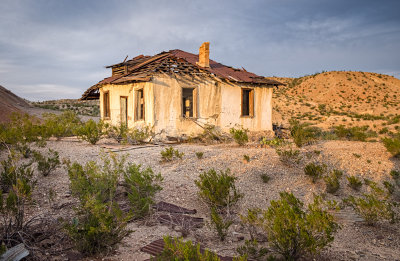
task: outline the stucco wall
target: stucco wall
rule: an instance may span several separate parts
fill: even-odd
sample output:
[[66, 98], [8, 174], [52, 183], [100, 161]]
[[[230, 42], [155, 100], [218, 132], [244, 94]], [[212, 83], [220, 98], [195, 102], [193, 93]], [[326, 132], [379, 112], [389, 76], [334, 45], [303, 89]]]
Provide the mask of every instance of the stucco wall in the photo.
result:
[[179, 77], [178, 79], [173, 77], [165, 76], [153, 78], [154, 88], [154, 95], [155, 99], [154, 104], [154, 115], [155, 131], [159, 132], [164, 129], [167, 135], [180, 135], [184, 134], [188, 135], [197, 134], [203, 132], [203, 129], [200, 127], [192, 120], [182, 117], [182, 88], [196, 88], [195, 93], [194, 102], [196, 105], [194, 119], [201, 124], [208, 123], [219, 125], [219, 120], [215, 116], [219, 114], [220, 110], [220, 102], [221, 98], [220, 91], [220, 87], [216, 85], [214, 81], [204, 79]]
[[[165, 75], [160, 75], [145, 83], [137, 83], [121, 85], [104, 85], [100, 90], [100, 112], [103, 117], [103, 95], [104, 91], [109, 91], [110, 95], [110, 107], [111, 119], [107, 121], [115, 125], [120, 124], [120, 96], [128, 96], [128, 126], [131, 127], [144, 124], [153, 126], [156, 133], [164, 132], [165, 134], [173, 136], [182, 134], [191, 135], [202, 133], [203, 129], [192, 120], [182, 117], [182, 88], [196, 88], [194, 102], [196, 105], [194, 119], [201, 124], [209, 123], [220, 127], [225, 131], [229, 131], [229, 128], [239, 125], [252, 131], [259, 131], [272, 130], [272, 94], [273, 88], [267, 87], [252, 87], [248, 85], [238, 85], [230, 84], [214, 80], [210, 78], [190, 77], [177, 76], [178, 78]], [[241, 88], [254, 88], [254, 117], [241, 117]], [[142, 87], [144, 91], [145, 107], [145, 121], [135, 121], [134, 117], [135, 113], [134, 106], [134, 90], [141, 89]]]
[[[272, 95], [273, 87], [250, 87], [247, 85], [236, 85], [223, 83], [221, 87], [221, 96], [223, 97], [221, 105], [222, 109], [220, 119], [221, 117], [221, 128], [226, 131], [230, 128], [239, 125], [252, 131], [261, 131], [272, 130]], [[252, 88], [254, 91], [254, 115], [251, 117], [241, 117], [241, 88]]]
[[[149, 82], [144, 83], [136, 83], [121, 85], [114, 85], [110, 84], [102, 86], [100, 89], [100, 111], [102, 119], [106, 122], [110, 123], [114, 125], [119, 125], [121, 117], [120, 104], [120, 97], [124, 96], [128, 97], [128, 127], [131, 128], [135, 126], [144, 124], [152, 126], [154, 123], [154, 113], [153, 115], [154, 102], [153, 85]], [[134, 117], [134, 95], [134, 91], [140, 89], [144, 89], [145, 111], [145, 121], [141, 120], [137, 121]], [[104, 114], [103, 101], [103, 93], [109, 90], [110, 108], [110, 118], [106, 120], [103, 116]]]

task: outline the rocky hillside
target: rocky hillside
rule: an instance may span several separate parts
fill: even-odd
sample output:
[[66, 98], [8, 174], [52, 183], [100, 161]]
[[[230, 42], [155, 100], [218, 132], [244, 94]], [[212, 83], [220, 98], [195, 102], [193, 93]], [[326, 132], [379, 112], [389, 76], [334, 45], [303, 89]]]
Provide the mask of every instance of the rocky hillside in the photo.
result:
[[17, 112], [22, 113], [26, 111], [30, 106], [25, 100], [21, 98], [2, 86], [0, 86], [0, 123], [3, 122], [8, 122], [10, 117], [13, 112]]
[[400, 80], [394, 77], [381, 74], [365, 72], [341, 71], [332, 71], [296, 78], [280, 78], [276, 77], [270, 78], [283, 82], [287, 86], [282, 86], [274, 91], [274, 122], [281, 123], [285, 123], [291, 118], [296, 118], [304, 121], [308, 121], [316, 125], [324, 128], [328, 128], [332, 126], [343, 124], [347, 126], [357, 126], [368, 125], [377, 131], [387, 128], [390, 130], [400, 128]]

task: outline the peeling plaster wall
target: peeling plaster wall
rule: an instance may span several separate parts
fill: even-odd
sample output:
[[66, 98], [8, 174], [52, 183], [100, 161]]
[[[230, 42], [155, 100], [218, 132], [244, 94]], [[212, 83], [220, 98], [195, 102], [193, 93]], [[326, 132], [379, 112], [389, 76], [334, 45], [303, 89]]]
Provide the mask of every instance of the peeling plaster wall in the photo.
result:
[[219, 116], [221, 96], [220, 88], [213, 80], [188, 77], [182, 77], [177, 78], [166, 76], [153, 78], [154, 88], [154, 94], [155, 100], [154, 105], [155, 133], [165, 130], [166, 134], [172, 136], [185, 134], [188, 135], [203, 133], [203, 129], [192, 120], [182, 117], [182, 88], [195, 88], [193, 102], [195, 106], [194, 110], [195, 120], [201, 124], [210, 123], [210, 124], [219, 125], [219, 119], [215, 116]]
[[[103, 120], [117, 126], [120, 122], [120, 96], [128, 96], [128, 127], [140, 126], [144, 124], [154, 127], [154, 132], [159, 133], [163, 132], [167, 135], [174, 136], [185, 134], [190, 135], [202, 133], [203, 129], [192, 120], [182, 117], [182, 88], [195, 88], [193, 103], [196, 105], [194, 109], [194, 119], [199, 123], [203, 125], [207, 123], [221, 127], [223, 131], [229, 131], [229, 128], [239, 125], [252, 131], [261, 131], [272, 130], [272, 87], [253, 87], [243, 84], [230, 84], [223, 82], [217, 81], [211, 78], [180, 76], [173, 77], [166, 75], [160, 75], [153, 78], [151, 82], [120, 85], [107, 84], [100, 88], [100, 112], [103, 118], [103, 93], [109, 90], [110, 100], [110, 111], [111, 115], [110, 119]], [[241, 88], [250, 88], [254, 89], [254, 117], [241, 117]], [[134, 119], [135, 111], [134, 105], [135, 97], [135, 90], [144, 89], [145, 111], [145, 120], [137, 121]]]
[[[153, 85], [150, 81], [145, 83], [136, 83], [120, 85], [115, 85], [111, 84], [105, 85], [100, 88], [100, 110], [101, 116], [104, 121], [109, 123], [113, 125], [119, 125], [121, 117], [120, 102], [120, 97], [123, 96], [128, 97], [127, 114], [128, 112], [128, 127], [131, 128], [135, 126], [148, 125], [152, 126], [154, 123], [153, 113], [154, 103]], [[145, 119], [137, 121], [134, 117], [135, 113], [134, 103], [135, 97], [134, 98], [135, 93], [134, 91], [140, 89], [144, 89], [145, 115]], [[110, 119], [105, 119], [103, 116], [104, 107], [103, 98], [104, 97], [103, 93], [109, 91], [110, 103]]]
[[[249, 85], [237, 84], [231, 84], [223, 83], [221, 92], [222, 99], [221, 123], [220, 127], [227, 132], [232, 127], [239, 125], [252, 131], [263, 131], [272, 130], [272, 95], [273, 87], [250, 87]], [[254, 91], [254, 117], [241, 117], [241, 88], [252, 88]]]

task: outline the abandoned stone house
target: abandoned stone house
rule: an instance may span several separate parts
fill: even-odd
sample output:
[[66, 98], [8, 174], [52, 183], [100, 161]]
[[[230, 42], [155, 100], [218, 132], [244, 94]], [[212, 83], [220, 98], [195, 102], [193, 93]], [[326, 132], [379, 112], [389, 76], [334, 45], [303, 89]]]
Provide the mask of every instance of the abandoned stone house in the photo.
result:
[[112, 75], [91, 87], [83, 94], [82, 99], [100, 99], [100, 113], [103, 120], [112, 124], [126, 124], [129, 128], [138, 127], [145, 125], [153, 127], [155, 132], [173, 136], [188, 135], [194, 135], [203, 132], [202, 125], [211, 124], [219, 127], [224, 131], [229, 131], [230, 127], [241, 126], [252, 131], [263, 131], [272, 130], [272, 97], [273, 87], [282, 84], [249, 72], [244, 69], [237, 69], [221, 64], [209, 59], [209, 43], [205, 41], [200, 48], [198, 55], [178, 50], [173, 50], [152, 56], [140, 55], [130, 60], [108, 66], [112, 71]]

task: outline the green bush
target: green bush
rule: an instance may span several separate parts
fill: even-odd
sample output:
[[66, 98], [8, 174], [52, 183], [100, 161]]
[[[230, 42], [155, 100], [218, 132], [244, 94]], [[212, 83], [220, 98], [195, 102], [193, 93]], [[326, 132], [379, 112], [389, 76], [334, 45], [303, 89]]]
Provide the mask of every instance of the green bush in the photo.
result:
[[216, 230], [220, 240], [223, 241], [225, 240], [229, 228], [233, 223], [233, 221], [228, 217], [227, 216], [220, 213], [218, 213], [222, 211], [217, 211], [213, 206], [211, 209], [211, 224], [213, 225]]
[[177, 148], [176, 150], [171, 146], [167, 148], [166, 148], [160, 152], [161, 156], [161, 160], [164, 162], [173, 161], [171, 160], [178, 159], [182, 159], [182, 158], [184, 154], [183, 152], [179, 152], [179, 151]]
[[245, 154], [244, 156], [243, 154], [243, 157], [244, 161], [249, 162], [250, 162], [250, 156]]
[[341, 171], [337, 170], [333, 170], [329, 176], [325, 176], [324, 179], [326, 186], [326, 191], [329, 193], [334, 193], [340, 188], [340, 184], [339, 180], [343, 174]]
[[349, 140], [360, 141], [366, 141], [368, 138], [373, 137], [377, 137], [377, 133], [371, 130], [368, 130], [368, 126], [347, 128], [343, 125], [340, 125], [335, 127], [334, 128], [333, 130], [337, 137], [340, 138]]
[[265, 174], [261, 174], [260, 176], [263, 182], [264, 183], [268, 183], [270, 180], [271, 179], [269, 175], [268, 177], [268, 175], [264, 173]]
[[261, 145], [267, 145], [274, 148], [282, 146], [286, 144], [285, 140], [277, 137], [275, 137], [272, 139], [268, 139], [265, 137], [264, 136], [260, 142]]
[[271, 201], [270, 207], [266, 210], [255, 209], [248, 212], [253, 214], [251, 217], [244, 217], [244, 219], [262, 229], [266, 234], [270, 247], [283, 256], [285, 260], [296, 260], [306, 254], [315, 254], [319, 252], [330, 243], [334, 240], [334, 234], [339, 228], [338, 224], [334, 221], [334, 217], [322, 208], [320, 198], [315, 198], [314, 203], [310, 204], [307, 209], [304, 208], [303, 203], [292, 194], [285, 192], [281, 192], [279, 201]]
[[362, 197], [357, 197], [351, 196], [344, 201], [351, 206], [364, 220], [366, 224], [371, 226], [374, 225], [379, 221], [388, 220], [392, 222], [395, 220], [395, 213], [392, 209], [393, 206], [391, 202], [385, 199], [385, 198], [381, 191], [376, 189], [373, 189], [372, 193], [364, 194], [363, 193]]
[[198, 159], [202, 159], [204, 154], [203, 152], [196, 152], [195, 154]]
[[231, 128], [230, 131], [231, 134], [236, 143], [242, 146], [248, 142], [248, 136], [247, 134], [248, 130], [243, 128], [235, 129], [237, 128]]
[[[241, 256], [246, 256], [252, 260], [260, 260], [269, 253], [268, 249], [264, 247], [260, 247], [256, 239], [252, 240], [245, 240], [245, 244], [241, 246], [236, 249], [236, 252]], [[268, 260], [274, 260], [272, 256], [270, 256]]]
[[41, 123], [31, 116], [27, 114], [23, 114], [13, 113], [11, 116], [11, 121], [8, 125], [0, 124], [0, 146], [13, 146], [25, 156], [23, 157], [29, 157], [30, 151], [28, 144], [34, 142], [40, 146], [44, 146], [47, 138], [47, 134], [44, 127], [40, 124]]
[[47, 176], [58, 167], [60, 166], [60, 163], [59, 156], [58, 152], [53, 150], [49, 149], [49, 155], [48, 157], [44, 156], [35, 150], [34, 154], [34, 158], [38, 165], [38, 167], [37, 165], [39, 171], [43, 176]]
[[132, 214], [134, 218], [142, 218], [149, 214], [152, 204], [154, 204], [154, 197], [157, 192], [162, 190], [162, 188], [159, 184], [163, 179], [160, 173], [156, 175], [150, 167], [143, 170], [141, 170], [141, 165], [129, 164], [125, 170], [124, 175], [124, 183], [127, 188], [128, 196], [131, 208], [133, 212]]
[[70, 180], [70, 186], [72, 195], [78, 199], [78, 206], [75, 210], [75, 216], [71, 223], [66, 224], [67, 231], [79, 251], [87, 255], [90, 255], [108, 250], [130, 232], [126, 231], [126, 225], [130, 217], [122, 212], [115, 200], [115, 194], [120, 174], [123, 172], [124, 159], [118, 160], [113, 154], [110, 159], [103, 156], [104, 165], [100, 166], [93, 162], [88, 162], [84, 167], [78, 163], [68, 164], [68, 173]]
[[199, 189], [199, 195], [205, 202], [210, 208], [215, 208], [220, 209], [226, 207], [230, 208], [236, 204], [243, 195], [236, 189], [235, 182], [237, 178], [230, 174], [230, 170], [216, 172], [213, 168], [208, 171], [200, 174], [199, 179], [194, 182]]
[[33, 171], [30, 166], [30, 164], [18, 164], [21, 159], [21, 155], [12, 151], [8, 154], [8, 159], [1, 162], [2, 167], [1, 182], [2, 187], [0, 191], [0, 213], [2, 218], [0, 220], [0, 241], [8, 246], [13, 246], [17, 242], [21, 242], [21, 234], [26, 233], [22, 231], [25, 224], [25, 210], [27, 206], [32, 200], [32, 195], [36, 182], [33, 178]]
[[243, 196], [236, 188], [235, 183], [237, 178], [231, 175], [230, 174], [230, 170], [216, 172], [213, 168], [207, 172], [203, 172], [195, 182], [196, 185], [199, 189], [199, 197], [209, 206], [211, 218], [211, 223], [216, 230], [221, 241], [225, 239], [228, 230], [232, 223], [233, 223], [231, 213], [232, 209]]
[[389, 152], [394, 156], [392, 157], [396, 157], [400, 158], [400, 132], [399, 132], [392, 138], [383, 138], [382, 141], [388, 152]]
[[305, 145], [309, 144], [316, 140], [317, 134], [320, 131], [316, 128], [313, 128], [309, 126], [309, 125], [305, 123], [301, 123], [297, 120], [292, 119], [289, 121], [290, 125], [290, 133], [293, 139], [293, 140], [297, 147], [301, 147]]
[[347, 178], [348, 182], [348, 186], [352, 188], [353, 189], [358, 191], [361, 187], [362, 186], [362, 182], [358, 177], [354, 176], [348, 176]]
[[154, 134], [151, 127], [147, 126], [145, 126], [141, 128], [136, 127], [134, 128], [128, 129], [126, 135], [126, 139], [127, 143], [136, 145], [137, 144], [141, 144], [145, 142], [149, 138], [154, 136]]
[[313, 163], [308, 163], [304, 168], [304, 174], [312, 178], [312, 182], [315, 183], [318, 179], [322, 177], [324, 173], [326, 168], [324, 165], [320, 165]]
[[51, 113], [47, 113], [43, 114], [44, 118], [44, 126], [47, 132], [47, 136], [51, 136], [56, 137], [58, 141], [63, 137], [73, 136], [77, 134], [76, 133], [77, 128], [81, 125], [81, 121], [76, 113], [72, 111], [64, 111], [63, 113], [58, 115]]
[[81, 126], [77, 128], [77, 135], [80, 139], [88, 142], [93, 145], [94, 145], [101, 139], [105, 132], [104, 123], [101, 119], [97, 124], [94, 120], [90, 119]]
[[150, 260], [163, 261], [169, 260], [182, 261], [220, 261], [220, 258], [214, 253], [207, 250], [202, 251], [199, 244], [195, 245], [190, 241], [185, 242], [180, 238], [164, 237], [164, 246], [163, 250], [160, 254]]
[[278, 149], [277, 147], [276, 152], [278, 154], [280, 161], [284, 164], [288, 166], [294, 165], [299, 163], [301, 159], [299, 150], [293, 150], [292, 148], [288, 149]]
[[122, 123], [117, 126], [109, 125], [110, 124], [105, 124], [106, 132], [108, 137], [115, 139], [118, 143], [127, 143], [127, 138], [128, 128], [126, 124], [125, 124]]

